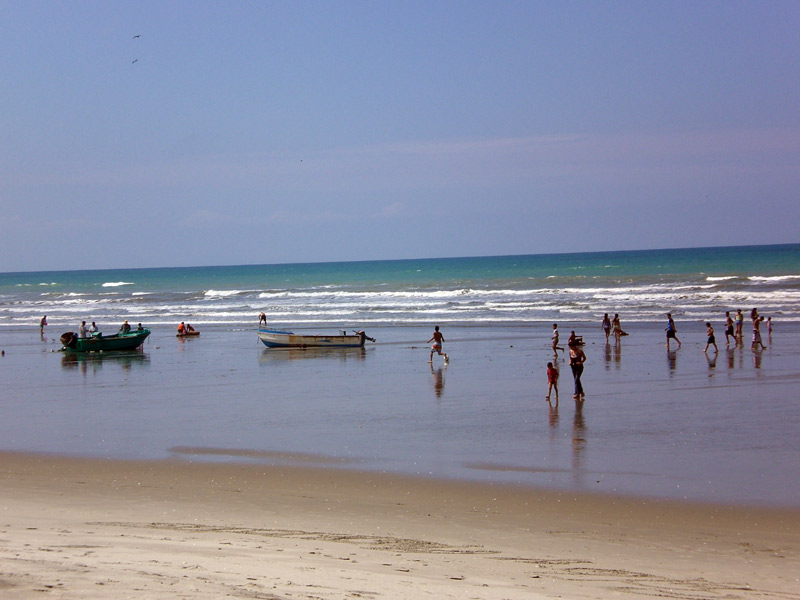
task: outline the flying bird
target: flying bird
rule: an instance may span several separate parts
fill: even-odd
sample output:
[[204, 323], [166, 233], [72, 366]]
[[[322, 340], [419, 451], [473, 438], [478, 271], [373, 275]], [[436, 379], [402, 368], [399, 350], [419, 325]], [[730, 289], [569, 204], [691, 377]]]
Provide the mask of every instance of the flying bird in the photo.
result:
[[131, 64], [135, 64], [137, 61], [138, 63], [138, 59], [134, 59], [131, 63]]
[[135, 34], [137, 35], [134, 35], [132, 39], [136, 39], [141, 37], [141, 35], [139, 34]]

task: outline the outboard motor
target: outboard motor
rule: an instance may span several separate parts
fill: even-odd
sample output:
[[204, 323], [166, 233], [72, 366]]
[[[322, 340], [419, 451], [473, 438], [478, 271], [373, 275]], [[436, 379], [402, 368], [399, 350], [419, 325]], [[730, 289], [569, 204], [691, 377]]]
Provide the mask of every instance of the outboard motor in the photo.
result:
[[72, 332], [66, 332], [61, 335], [60, 340], [64, 348], [70, 348], [74, 349], [77, 343], [78, 338], [76, 334]]

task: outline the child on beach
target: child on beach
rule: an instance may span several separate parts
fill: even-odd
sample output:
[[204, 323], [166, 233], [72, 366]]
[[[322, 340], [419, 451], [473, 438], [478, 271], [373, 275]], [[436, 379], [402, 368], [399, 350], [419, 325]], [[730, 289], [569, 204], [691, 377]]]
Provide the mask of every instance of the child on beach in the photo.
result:
[[715, 340], [714, 330], [710, 322], [707, 322], [706, 324], [707, 342], [703, 352], [707, 352], [710, 345], [713, 345], [716, 353], [718, 350]]
[[429, 343], [433, 342], [430, 353], [429, 363], [432, 363], [432, 360], [434, 352], [440, 355], [444, 356], [444, 362], [448, 364], [449, 359], [447, 354], [442, 352], [442, 343], [445, 341], [443, 335], [439, 330], [439, 326], [437, 325], [433, 334], [432, 338], [428, 340], [428, 344]]
[[546, 401], [550, 402], [551, 391], [555, 390], [555, 400], [557, 404], [559, 397], [558, 394], [558, 385], [559, 371], [555, 367], [552, 362], [548, 362], [547, 365], [548, 391], [546, 398]]
[[559, 334], [556, 323], [554, 323], [553, 326], [552, 341], [552, 345], [554, 356], [557, 356], [559, 350], [564, 351], [564, 349], [558, 346], [559, 340]]

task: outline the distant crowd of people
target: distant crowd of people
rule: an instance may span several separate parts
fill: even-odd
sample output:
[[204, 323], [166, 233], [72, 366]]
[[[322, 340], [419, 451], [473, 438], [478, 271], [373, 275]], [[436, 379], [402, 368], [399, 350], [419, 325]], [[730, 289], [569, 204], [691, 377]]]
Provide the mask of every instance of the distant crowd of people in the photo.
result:
[[[570, 368], [573, 376], [574, 388], [573, 399], [580, 402], [584, 400], [585, 394], [581, 379], [586, 359], [586, 355], [583, 349], [584, 343], [582, 337], [571, 331], [567, 344]], [[733, 317], [728, 310], [725, 314], [725, 329], [726, 343], [729, 347], [732, 339], [735, 347], [743, 344], [743, 334], [744, 314], [739, 308]], [[754, 352], [767, 349], [761, 335], [761, 325], [766, 321], [765, 325], [768, 335], [772, 335], [772, 317], [765, 318], [759, 314], [757, 308], [752, 308], [750, 315], [753, 330], [751, 348]], [[606, 312], [600, 323], [608, 345], [613, 334], [615, 344], [620, 344], [621, 338], [629, 334], [622, 329], [619, 314], [614, 314], [613, 320]], [[553, 362], [548, 362], [546, 371], [548, 386], [546, 400], [550, 402], [552, 394], [557, 404], [559, 397], [558, 382], [560, 373]], [[445, 365], [449, 363], [449, 357], [443, 350], [444, 336], [437, 325], [428, 343], [432, 343], [428, 362], [432, 364], [434, 354], [443, 356]], [[680, 349], [682, 344], [677, 335], [677, 328], [671, 313], [666, 313], [667, 323], [665, 328], [667, 351], [671, 351], [671, 341], [675, 341]], [[707, 353], [711, 346], [718, 352], [714, 329], [711, 322], [706, 322], [706, 345], [703, 351]], [[563, 352], [564, 348], [559, 345], [560, 336], [558, 326], [555, 322], [552, 327], [551, 343], [554, 356], [558, 358], [558, 351]], [[77, 335], [82, 338], [89, 337], [99, 332], [94, 320], [87, 328], [86, 321], [82, 321]], [[182, 322], [177, 326], [178, 334], [186, 334], [196, 331], [190, 324]], [[132, 329], [126, 319], [120, 328], [119, 333], [128, 333]], [[259, 313], [259, 326], [266, 326], [267, 322], [265, 313]], [[42, 335], [47, 324], [47, 315], [40, 320], [40, 331]], [[144, 330], [140, 322], [137, 331]]]
[[[568, 340], [569, 362], [574, 382], [574, 400], [582, 402], [585, 397], [581, 379], [586, 356], [582, 348], [584, 344], [581, 336], [577, 336], [573, 330]], [[729, 348], [733, 339], [734, 347], [744, 344], [743, 335], [744, 314], [739, 308], [733, 317], [728, 310], [725, 314], [725, 326], [726, 344]], [[772, 318], [759, 315], [757, 308], [752, 308], [750, 315], [752, 326], [752, 337], [751, 350], [758, 351], [767, 349], [761, 334], [761, 324], [765, 325], [768, 335], [772, 335]], [[605, 334], [607, 345], [612, 334], [616, 345], [620, 343], [621, 337], [629, 335], [621, 327], [619, 315], [615, 314], [612, 320], [606, 312], [601, 322], [601, 328]], [[551, 396], [554, 392], [556, 404], [558, 400], [558, 389], [559, 371], [553, 362], [548, 362], [546, 371], [548, 386], [546, 401], [550, 402]], [[671, 313], [667, 313], [667, 324], [665, 328], [667, 351], [671, 351], [670, 343], [674, 340], [678, 345], [677, 350], [683, 345], [677, 335], [677, 328]], [[714, 329], [711, 322], [706, 322], [706, 345], [702, 352], [707, 353], [711, 346], [718, 353]], [[559, 344], [558, 325], [554, 322], [551, 341], [554, 356], [558, 358], [558, 351], [565, 351]]]

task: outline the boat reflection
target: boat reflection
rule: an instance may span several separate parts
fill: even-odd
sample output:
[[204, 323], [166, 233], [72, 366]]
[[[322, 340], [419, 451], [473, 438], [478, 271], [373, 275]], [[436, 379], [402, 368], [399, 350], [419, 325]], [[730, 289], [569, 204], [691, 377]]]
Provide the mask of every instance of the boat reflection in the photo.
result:
[[90, 368], [94, 370], [101, 368], [105, 364], [119, 365], [123, 370], [127, 370], [135, 366], [149, 365], [149, 354], [142, 351], [137, 350], [135, 351], [116, 351], [92, 353], [84, 353], [64, 352], [61, 359], [61, 365], [64, 370], [80, 370], [84, 372]]
[[367, 355], [367, 349], [363, 347], [344, 347], [340, 348], [328, 347], [311, 347], [307, 348], [266, 348], [262, 350], [259, 356], [259, 364], [272, 364], [295, 360], [321, 359], [322, 360], [337, 360], [343, 362], [349, 360], [364, 360]]

